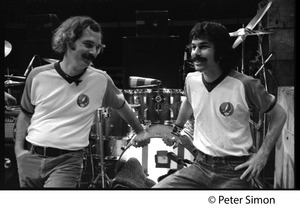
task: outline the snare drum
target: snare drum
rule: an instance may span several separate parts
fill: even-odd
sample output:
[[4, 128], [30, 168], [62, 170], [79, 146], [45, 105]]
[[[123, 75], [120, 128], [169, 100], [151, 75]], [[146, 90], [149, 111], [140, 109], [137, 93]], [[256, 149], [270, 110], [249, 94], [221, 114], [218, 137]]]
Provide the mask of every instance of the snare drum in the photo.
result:
[[[171, 125], [151, 124], [148, 129], [148, 131], [151, 135], [151, 142], [147, 146], [138, 148], [134, 147], [129, 144], [126, 146], [124, 150], [120, 156], [116, 165], [115, 173], [117, 174], [122, 168], [122, 167], [129, 159], [133, 157], [137, 159], [141, 164], [144, 171], [148, 176], [148, 178], [154, 181], [154, 182], [158, 182], [159, 177], [167, 174], [170, 169], [179, 169], [178, 165], [174, 161], [170, 161], [166, 154], [169, 152], [173, 152], [179, 156], [179, 157], [191, 160], [193, 159], [192, 155], [186, 150], [180, 146], [177, 148], [173, 149], [173, 147], [168, 146], [162, 141], [162, 137], [171, 133], [172, 127]], [[179, 150], [184, 150], [184, 155], [183, 153]]]

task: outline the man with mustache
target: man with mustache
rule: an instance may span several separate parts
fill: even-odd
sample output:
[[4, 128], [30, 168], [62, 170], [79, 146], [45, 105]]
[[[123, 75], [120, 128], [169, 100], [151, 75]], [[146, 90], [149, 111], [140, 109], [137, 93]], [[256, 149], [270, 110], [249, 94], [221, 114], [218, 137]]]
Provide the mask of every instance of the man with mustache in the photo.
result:
[[[185, 123], [193, 113], [195, 120], [194, 124], [193, 143], [195, 147], [193, 152], [195, 159], [193, 164], [167, 177], [153, 187], [156, 188], [234, 189], [245, 189], [254, 188], [252, 178], [257, 178], [266, 164], [269, 155], [280, 135], [286, 119], [286, 114], [284, 110], [277, 102], [276, 98], [267, 92], [259, 80], [232, 70], [232, 51], [229, 33], [224, 25], [214, 22], [204, 22], [195, 24], [190, 33], [190, 51], [195, 71], [187, 75], [185, 83], [186, 100], [182, 104], [173, 131], [174, 136], [164, 140], [168, 146], [181, 139], [188, 137], [181, 132]], [[250, 114], [254, 110], [261, 113], [266, 113], [269, 119], [268, 130], [261, 146], [255, 154], [251, 150], [253, 143], [249, 126]]]
[[63, 59], [55, 63], [37, 67], [30, 72], [27, 78], [21, 102], [21, 111], [17, 119], [15, 150], [21, 188], [75, 188], [79, 187], [81, 176], [83, 160], [83, 150], [89, 143], [89, 134], [98, 108], [108, 106], [115, 109], [119, 115], [128, 122], [136, 133], [136, 137], [130, 142], [136, 147], [146, 146], [150, 141], [149, 133], [145, 131], [128, 104], [123, 95], [106, 72], [91, 67], [91, 63], [103, 49], [101, 26], [90, 17], [82, 16], [75, 16], [64, 21], [56, 30], [52, 39], [52, 47], [54, 51], [63, 55]]

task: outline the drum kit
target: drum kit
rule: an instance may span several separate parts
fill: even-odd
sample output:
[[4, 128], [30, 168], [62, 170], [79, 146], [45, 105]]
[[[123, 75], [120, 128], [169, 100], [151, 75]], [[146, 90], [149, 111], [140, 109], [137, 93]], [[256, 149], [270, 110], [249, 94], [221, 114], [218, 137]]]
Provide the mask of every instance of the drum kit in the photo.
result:
[[[155, 160], [156, 152], [163, 150], [167, 153], [175, 151], [172, 147], [166, 146], [163, 142], [158, 140], [170, 134], [172, 130], [172, 123], [176, 120], [182, 100], [184, 99], [183, 91], [179, 89], [174, 89], [158, 88], [159, 85], [149, 84], [148, 86], [143, 83], [142, 88], [124, 89], [122, 91], [126, 100], [140, 122], [148, 131], [151, 135], [151, 141], [149, 145], [142, 148], [136, 148], [130, 145], [130, 140], [134, 137], [134, 133], [130, 126], [119, 116], [115, 110], [108, 107], [103, 107], [97, 110], [96, 121], [91, 130], [90, 141], [90, 145], [87, 151], [85, 160], [91, 166], [89, 170], [91, 173], [88, 188], [107, 188], [112, 187], [113, 180], [115, 176], [121, 169], [125, 162], [131, 157], [136, 157], [141, 164], [145, 173], [150, 179], [157, 180], [158, 176], [168, 172], [169, 168], [155, 168]], [[113, 174], [108, 175], [106, 171], [108, 167], [114, 160], [113, 168], [114, 166]], [[176, 162], [171, 166], [174, 168], [178, 167]], [[96, 177], [96, 171], [100, 172]], [[102, 186], [97, 185], [101, 182]]]
[[[160, 140], [161, 145], [155, 147], [152, 144], [159, 141], [151, 141], [152, 149], [149, 150], [148, 146], [141, 148], [133, 148], [129, 141], [134, 137], [134, 133], [130, 126], [118, 115], [116, 111], [108, 107], [98, 108], [95, 114], [95, 121], [90, 133], [90, 143], [86, 150], [84, 158], [83, 174], [87, 175], [88, 188], [108, 188], [112, 187], [113, 178], [121, 169], [128, 157], [136, 156], [141, 163], [145, 174], [151, 178], [156, 179], [158, 175], [151, 177], [152, 170], [149, 165], [151, 155], [156, 157], [156, 162], [158, 153], [162, 155], [162, 150], [167, 154], [173, 153], [174, 149], [165, 145]], [[135, 81], [145, 80], [140, 86], [134, 86], [135, 88], [122, 90], [126, 100], [139, 120], [148, 130], [152, 137], [161, 139], [165, 136], [170, 134], [172, 129], [172, 123], [174, 123], [178, 115], [181, 103], [185, 96], [183, 90], [179, 89], [174, 89], [160, 88], [161, 81], [147, 78], [138, 78], [134, 77]], [[273, 33], [271, 30], [254, 30], [255, 26], [259, 23], [264, 15], [271, 6], [272, 1], [258, 11], [256, 16], [252, 19], [246, 27], [228, 34], [232, 37], [237, 37], [232, 47], [234, 50], [242, 42], [242, 74], [244, 69], [244, 43], [247, 36], [257, 36], [259, 37]], [[26, 78], [21, 76], [14, 76], [9, 74], [4, 77], [8, 79], [4, 83], [7, 88], [24, 85]], [[5, 57], [9, 55], [12, 49], [12, 45], [7, 41], [5, 41]], [[109, 165], [113, 162], [114, 169], [111, 176], [107, 173]], [[45, 62], [52, 63], [57, 62], [57, 59], [44, 58]], [[169, 168], [165, 168], [157, 173], [159, 175], [166, 174]], [[264, 70], [265, 63], [262, 57], [263, 64], [260, 70]], [[134, 149], [139, 150], [138, 153], [131, 151]], [[261, 43], [260, 45], [260, 51], [262, 56]], [[182, 158], [188, 157], [185, 154]], [[178, 146], [178, 156], [180, 154]], [[268, 57], [267, 62], [271, 56]]]
[[258, 10], [258, 11], [254, 18], [249, 22], [245, 28], [241, 28], [236, 31], [228, 33], [232, 37], [237, 37], [235, 41], [232, 46], [233, 49], [237, 48], [242, 42], [242, 51], [241, 68], [241, 72], [244, 73], [244, 69], [245, 45], [245, 41], [247, 36], [258, 36], [259, 38], [259, 53], [262, 59], [262, 65], [266, 64], [265, 63], [262, 56], [261, 42], [263, 34], [264, 35], [268, 35], [273, 33], [273, 31], [269, 30], [254, 30], [254, 29], [260, 22], [263, 17], [267, 11], [268, 11], [272, 4], [272, 1], [269, 1], [265, 6]]

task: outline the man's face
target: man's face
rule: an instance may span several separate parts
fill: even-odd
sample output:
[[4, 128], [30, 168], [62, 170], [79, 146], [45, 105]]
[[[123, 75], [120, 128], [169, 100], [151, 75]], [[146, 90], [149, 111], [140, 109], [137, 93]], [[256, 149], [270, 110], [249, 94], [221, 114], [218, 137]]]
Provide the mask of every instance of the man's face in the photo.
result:
[[77, 62], [80, 68], [84, 68], [88, 67], [101, 51], [103, 46], [102, 47], [101, 38], [101, 33], [99, 32], [95, 32], [88, 27], [89, 28], [84, 29], [81, 38], [80, 38], [74, 42], [73, 47], [73, 49], [71, 46], [71, 52], [74, 58], [74, 61]]
[[215, 60], [214, 57], [215, 52], [214, 45], [210, 42], [205, 39], [196, 39], [191, 41], [191, 58], [193, 62], [195, 70], [198, 71], [203, 72], [208, 71], [212, 68], [219, 68], [218, 64]]

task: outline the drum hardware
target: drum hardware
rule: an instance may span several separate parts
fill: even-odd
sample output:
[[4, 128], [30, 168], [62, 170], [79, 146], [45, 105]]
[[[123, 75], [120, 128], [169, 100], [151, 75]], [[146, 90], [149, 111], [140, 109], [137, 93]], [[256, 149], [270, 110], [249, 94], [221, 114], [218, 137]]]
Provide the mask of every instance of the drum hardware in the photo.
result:
[[170, 122], [175, 120], [178, 114], [180, 106], [182, 99], [183, 91], [180, 89], [176, 89], [156, 88], [152, 89], [149, 88], [145, 89], [127, 89], [123, 90], [124, 97], [130, 106], [133, 107], [135, 112], [138, 116], [139, 121], [144, 124], [145, 123], [158, 123], [162, 124], [166, 121]]
[[5, 87], [10, 88], [11, 87], [20, 86], [25, 84], [25, 82], [20, 82], [9, 80], [8, 80], [4, 81], [4, 83]]
[[[95, 173], [94, 169], [94, 165], [93, 165], [92, 166], [92, 180], [90, 186], [89, 184], [89, 188], [95, 188], [98, 181], [101, 177], [101, 182], [103, 190], [107, 187], [107, 183], [110, 186], [111, 182], [109, 178], [105, 172], [104, 163], [104, 142], [102, 125], [103, 119], [108, 117], [108, 113], [106, 108], [98, 108], [95, 115], [96, 119], [95, 128], [96, 128], [95, 141], [96, 139], [95, 150], [95, 154], [96, 152], [95, 158], [101, 161], [97, 163], [99, 167], [100, 165], [100, 172], [94, 180], [94, 173]], [[93, 164], [93, 161], [92, 159], [91, 162]]]
[[263, 62], [261, 66], [255, 74], [254, 76], [257, 76], [260, 72], [265, 66], [265, 65], [269, 60], [272, 56], [274, 54], [270, 54], [268, 58]]
[[248, 35], [256, 35], [260, 36], [264, 34], [269, 34], [273, 32], [269, 31], [257, 30], [258, 31], [253, 30], [256, 25], [257, 25], [268, 10], [272, 4], [272, 1], [270, 1], [267, 5], [259, 10], [256, 15], [248, 24], [244, 29], [244, 27], [234, 32], [229, 33], [229, 35], [233, 37], [238, 36], [238, 38], [237, 38], [232, 46], [233, 50], [234, 49], [241, 43], [242, 43], [242, 49], [241, 68], [241, 72], [244, 73], [244, 68], [245, 40]]
[[25, 81], [27, 79], [25, 77], [21, 76], [5, 75], [4, 76], [5, 78], [19, 80]]

